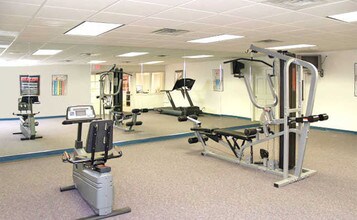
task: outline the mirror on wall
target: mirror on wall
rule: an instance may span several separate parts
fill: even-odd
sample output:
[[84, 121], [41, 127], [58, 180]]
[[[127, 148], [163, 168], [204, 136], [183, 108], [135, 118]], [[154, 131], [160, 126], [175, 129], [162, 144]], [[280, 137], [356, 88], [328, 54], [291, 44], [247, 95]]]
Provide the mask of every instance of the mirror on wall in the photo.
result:
[[[4, 70], [12, 75], [6, 81], [2, 81], [0, 87], [9, 91], [9, 95], [2, 102], [8, 104], [1, 107], [0, 128], [0, 157], [32, 153], [53, 151], [72, 148], [77, 132], [77, 126], [62, 125], [67, 107], [75, 105], [93, 105], [97, 115], [103, 119], [115, 120], [114, 142], [122, 146], [132, 141], [165, 136], [190, 132], [191, 123], [179, 123], [176, 115], [160, 113], [159, 109], [168, 109], [172, 108], [168, 95], [170, 94], [176, 108], [181, 109], [190, 108], [190, 103], [204, 112], [210, 113], [205, 115], [199, 115], [204, 127], [230, 127], [250, 123], [250, 121], [232, 117], [219, 117], [223, 115], [235, 115], [237, 109], [235, 99], [237, 81], [230, 76], [230, 66], [223, 66], [224, 75], [222, 79], [225, 84], [224, 91], [214, 91], [214, 78], [211, 71], [220, 67], [223, 61], [211, 61], [209, 65], [198, 62], [190, 62], [186, 61], [164, 65], [136, 65], [118, 66], [123, 70], [121, 101], [117, 103], [111, 95], [105, 97], [105, 107], [100, 99], [101, 89], [101, 73], [111, 69], [112, 65], [92, 65], [89, 69], [87, 65], [60, 65], [25, 67], [14, 67]], [[21, 130], [19, 118], [11, 114], [18, 109], [19, 87], [19, 78], [24, 72], [40, 76], [41, 92], [39, 98], [41, 104], [34, 106], [33, 112], [41, 112], [35, 116], [37, 123], [36, 133], [44, 138], [28, 141], [21, 141], [20, 137], [12, 134]], [[65, 94], [58, 96], [53, 96], [53, 76], [66, 75]], [[173, 89], [178, 78], [184, 78], [183, 69], [187, 77], [194, 79], [194, 84], [185, 91], [179, 88]], [[115, 93], [114, 87], [109, 91], [107, 90], [118, 83], [110, 76], [105, 82], [105, 94]], [[84, 124], [82, 138], [86, 141], [87, 124]], [[130, 128], [134, 114], [136, 124]], [[164, 91], [169, 89], [169, 93]]]

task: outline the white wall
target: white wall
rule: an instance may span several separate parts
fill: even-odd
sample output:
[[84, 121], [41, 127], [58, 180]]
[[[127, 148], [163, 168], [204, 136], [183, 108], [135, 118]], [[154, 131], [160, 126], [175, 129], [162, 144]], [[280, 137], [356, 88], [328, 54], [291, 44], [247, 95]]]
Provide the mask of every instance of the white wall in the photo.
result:
[[[312, 124], [314, 126], [354, 131], [357, 131], [357, 97], [354, 97], [354, 63], [357, 63], [357, 50], [339, 51], [325, 53], [321, 55], [328, 56], [323, 66], [326, 75], [323, 78], [319, 77], [314, 109], [314, 114], [326, 113], [330, 116], [329, 120]], [[231, 73], [231, 65], [227, 64], [222, 66], [224, 70], [224, 92], [214, 92], [212, 88], [212, 69], [217, 69], [223, 61], [213, 61], [209, 62], [186, 63], [187, 77], [196, 79], [195, 85], [190, 93], [193, 100], [194, 104], [205, 108], [204, 112], [219, 114], [225, 114], [251, 118], [252, 117], [251, 104], [243, 79], [234, 78]], [[183, 69], [183, 63], [179, 63], [166, 66], [166, 89], [173, 89], [175, 70]], [[173, 92], [173, 97], [177, 105], [187, 105], [179, 92]], [[168, 100], [165, 104], [169, 105]]]
[[[40, 95], [39, 97], [41, 104], [37, 105], [34, 105], [34, 111], [40, 111], [38, 117], [45, 116], [50, 116], [65, 115], [66, 109], [68, 105], [90, 104], [90, 70], [89, 65], [49, 65], [45, 66], [12, 67], [0, 67], [0, 78], [1, 76], [0, 85], [0, 101], [1, 105], [0, 110], [0, 118], [10, 118], [17, 117], [12, 115], [13, 112], [17, 112], [18, 99], [20, 96], [20, 90], [19, 75], [40, 75]], [[55, 74], [63, 74], [68, 75], [67, 96], [52, 96], [51, 88], [52, 84], [51, 77]]]
[[349, 51], [340, 51], [324, 53], [322, 57], [327, 56], [325, 63], [323, 64], [324, 74], [325, 74], [323, 78], [319, 77], [314, 109], [314, 113], [326, 113], [331, 117], [327, 121], [314, 124], [314, 126], [333, 128], [353, 131], [357, 131], [357, 97], [354, 96], [354, 64], [357, 63], [357, 50], [351, 50]]
[[[190, 95], [194, 104], [204, 109], [204, 112], [219, 114], [223, 114], [234, 115], [244, 117], [251, 117], [251, 105], [243, 79], [233, 77], [231, 68], [231, 64], [223, 64], [223, 61], [212, 61], [208, 62], [202, 62], [186, 63], [187, 78], [192, 78], [196, 80], [195, 84], [190, 92]], [[175, 70], [183, 70], [183, 63], [166, 65], [166, 71], [165, 83], [166, 89], [172, 89], [174, 84]], [[213, 91], [213, 84], [212, 69], [219, 69], [221, 64], [222, 65], [224, 77], [224, 92], [219, 92]], [[171, 93], [176, 105], [179, 106], [187, 106], [188, 102], [184, 100], [180, 92], [176, 91]], [[166, 101], [165, 105], [169, 105], [169, 101]]]

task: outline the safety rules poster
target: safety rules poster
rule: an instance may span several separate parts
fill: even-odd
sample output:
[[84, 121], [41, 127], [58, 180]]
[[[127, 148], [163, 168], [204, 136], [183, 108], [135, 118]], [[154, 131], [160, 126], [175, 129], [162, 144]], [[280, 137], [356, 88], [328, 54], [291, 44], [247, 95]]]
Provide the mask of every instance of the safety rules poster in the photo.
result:
[[40, 95], [40, 76], [38, 75], [20, 75], [20, 92], [21, 96], [26, 95]]

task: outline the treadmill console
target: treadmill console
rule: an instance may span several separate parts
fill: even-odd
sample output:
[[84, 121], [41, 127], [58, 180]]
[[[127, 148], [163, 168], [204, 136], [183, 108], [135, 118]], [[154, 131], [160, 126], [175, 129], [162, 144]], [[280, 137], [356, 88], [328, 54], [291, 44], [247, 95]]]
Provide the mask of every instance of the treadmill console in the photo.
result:
[[93, 106], [89, 105], [82, 105], [80, 106], [71, 106], [67, 108], [66, 119], [69, 120], [91, 120], [95, 119], [96, 116], [95, 113]]

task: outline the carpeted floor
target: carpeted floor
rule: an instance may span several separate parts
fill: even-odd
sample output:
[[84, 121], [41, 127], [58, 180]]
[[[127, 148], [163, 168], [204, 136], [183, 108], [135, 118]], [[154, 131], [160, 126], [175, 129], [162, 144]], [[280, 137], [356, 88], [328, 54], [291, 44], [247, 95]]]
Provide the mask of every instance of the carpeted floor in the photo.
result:
[[[307, 179], [279, 189], [273, 187], [273, 182], [280, 179], [279, 177], [246, 168], [214, 158], [200, 156], [201, 145], [188, 145], [186, 139], [179, 139], [131, 146], [122, 148], [124, 156], [120, 159], [112, 160], [107, 164], [112, 166], [115, 185], [115, 208], [130, 206], [133, 212], [113, 219], [344, 219], [349, 220], [357, 218], [357, 135], [311, 130], [308, 149], [306, 153], [305, 167], [318, 170], [317, 174]], [[59, 157], [37, 159], [5, 163], [0, 164], [0, 219], [73, 219], [90, 215], [93, 213], [76, 191], [60, 192], [58, 187], [71, 184], [71, 165], [62, 163]]]

